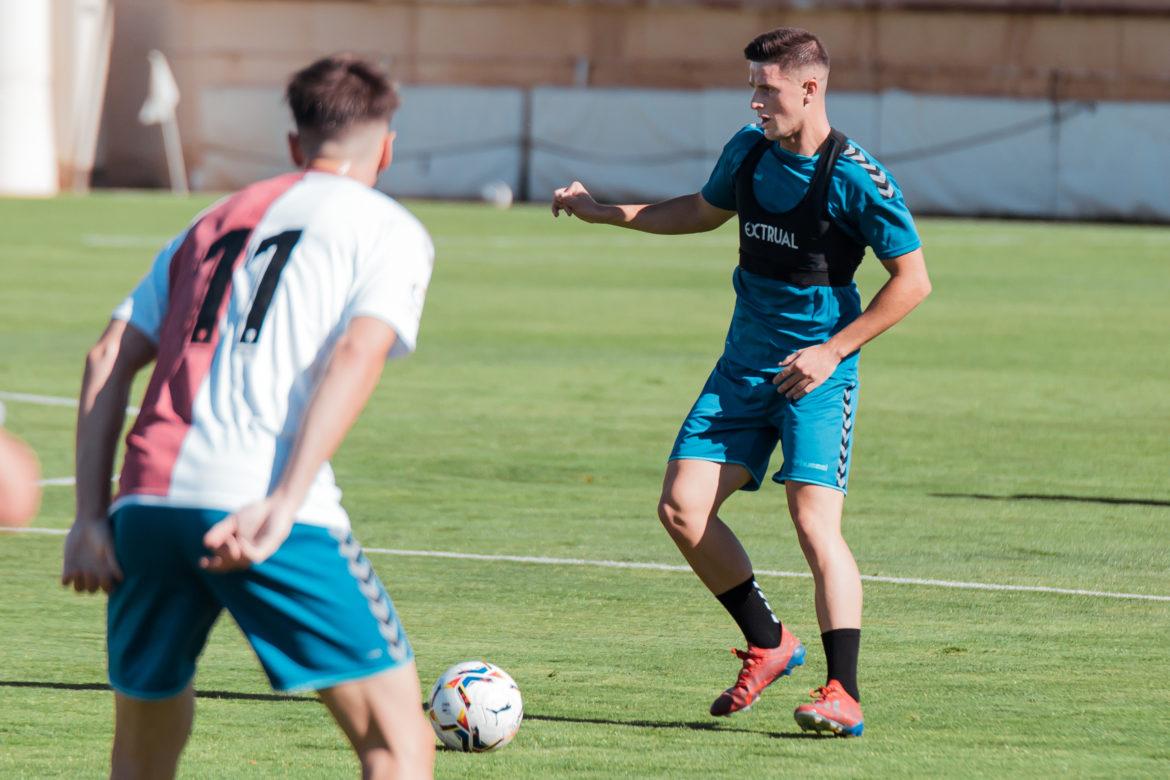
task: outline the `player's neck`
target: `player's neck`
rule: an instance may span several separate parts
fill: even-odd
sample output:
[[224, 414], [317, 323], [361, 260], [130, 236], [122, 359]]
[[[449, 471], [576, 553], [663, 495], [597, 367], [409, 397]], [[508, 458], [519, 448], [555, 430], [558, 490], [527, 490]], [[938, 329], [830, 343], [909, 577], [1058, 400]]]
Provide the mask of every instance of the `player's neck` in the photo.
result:
[[373, 186], [376, 180], [376, 174], [370, 175], [363, 166], [348, 159], [341, 159], [329, 157], [315, 157], [307, 162], [304, 166], [304, 170], [308, 172], [323, 172], [354, 179], [369, 186]]
[[787, 151], [806, 156], [814, 156], [830, 134], [831, 128], [828, 118], [824, 114], [808, 119], [796, 132], [789, 136], [783, 136], [777, 140], [781, 147]]

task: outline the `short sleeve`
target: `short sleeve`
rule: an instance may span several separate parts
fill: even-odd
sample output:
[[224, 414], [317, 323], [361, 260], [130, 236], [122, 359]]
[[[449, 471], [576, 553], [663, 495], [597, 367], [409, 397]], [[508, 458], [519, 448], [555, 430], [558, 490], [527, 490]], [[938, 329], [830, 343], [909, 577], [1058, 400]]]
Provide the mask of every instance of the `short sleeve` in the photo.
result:
[[755, 125], [747, 125], [735, 134], [724, 147], [709, 177], [701, 192], [702, 197], [713, 206], [730, 211], [736, 210], [735, 191], [735, 174], [750, 150], [762, 136], [762, 131]]
[[346, 322], [356, 317], [367, 316], [381, 320], [393, 328], [397, 337], [387, 359], [406, 356], [415, 350], [422, 312], [434, 262], [434, 246], [425, 229], [410, 215], [392, 221], [382, 230], [373, 244], [358, 261], [358, 268], [345, 317]]
[[901, 256], [921, 247], [922, 243], [909, 210], [899, 191], [897, 198], [880, 200], [869, 203], [858, 216], [858, 227], [866, 243], [873, 248], [875, 255], [881, 260], [887, 260]]
[[161, 249], [148, 272], [131, 293], [112, 313], [111, 318], [127, 322], [147, 336], [157, 344], [168, 304], [170, 260], [186, 238], [186, 230]]
[[837, 196], [830, 201], [830, 212], [843, 226], [851, 229], [863, 243], [871, 247], [880, 260], [892, 259], [920, 248], [922, 244], [912, 216], [899, 186], [893, 176], [875, 159], [851, 141], [837, 163], [841, 184]]

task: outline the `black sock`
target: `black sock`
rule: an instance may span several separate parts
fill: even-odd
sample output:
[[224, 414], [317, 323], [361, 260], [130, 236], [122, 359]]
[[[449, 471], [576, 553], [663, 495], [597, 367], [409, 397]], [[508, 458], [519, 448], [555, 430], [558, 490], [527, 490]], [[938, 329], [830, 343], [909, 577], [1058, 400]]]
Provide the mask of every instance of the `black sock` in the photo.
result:
[[836, 629], [821, 634], [828, 667], [828, 680], [837, 680], [849, 695], [859, 702], [860, 698], [857, 681], [857, 669], [860, 640], [860, 629]]
[[774, 648], [779, 646], [781, 634], [781, 623], [774, 614], [752, 575], [744, 582], [717, 596], [717, 598], [733, 618], [743, 633], [748, 643], [758, 648]]

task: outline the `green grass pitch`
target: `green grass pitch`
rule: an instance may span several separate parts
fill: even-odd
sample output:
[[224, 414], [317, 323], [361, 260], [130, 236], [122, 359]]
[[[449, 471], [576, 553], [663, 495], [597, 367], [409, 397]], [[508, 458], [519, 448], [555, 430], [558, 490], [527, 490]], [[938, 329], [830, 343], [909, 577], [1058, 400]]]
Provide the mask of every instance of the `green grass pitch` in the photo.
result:
[[[804, 738], [790, 715], [824, 673], [808, 578], [762, 577], [771, 604], [810, 648], [809, 664], [771, 688], [749, 715], [714, 723], [705, 713], [710, 701], [739, 668], [726, 649], [742, 641], [721, 608], [690, 573], [372, 554], [415, 645], [424, 688], [451, 662], [483, 656], [510, 671], [524, 692], [527, 718], [514, 744], [492, 755], [439, 754], [436, 775], [448, 778], [890, 776], [1169, 776], [1170, 772], [1170, 602], [867, 582], [861, 670], [867, 729], [860, 740]], [[921, 225], [936, 292], [910, 319], [866, 349], [846, 533], [864, 574], [1170, 596], [1170, 230], [1165, 228], [924, 220]], [[368, 547], [681, 564], [653, 512], [672, 436], [721, 348], [730, 311], [734, 229], [692, 237], [655, 237], [561, 220], [534, 206], [501, 212], [479, 205], [414, 204], [435, 237], [438, 258], [417, 356], [389, 366], [376, 395], [334, 462], [359, 539]], [[74, 397], [84, 355], [112, 309], [143, 273], [155, 248], [208, 200], [112, 193], [83, 199], [0, 201], [0, 391]], [[98, 777], [106, 770], [113, 699], [104, 688], [104, 601], [59, 588], [60, 536], [0, 534], [0, 777]], [[180, 771], [184, 777], [352, 777], [358, 766], [324, 709], [311, 698], [276, 699], [230, 619], [218, 624], [200, 667], [197, 722]], [[779, 487], [732, 498], [723, 514], [741, 535], [759, 570], [804, 571]], [[71, 476], [73, 410], [10, 401], [8, 426], [39, 450], [46, 478]], [[48, 487], [36, 527], [62, 529], [72, 520], [70, 488]], [[870, 257], [858, 278], [867, 301], [884, 276]]]

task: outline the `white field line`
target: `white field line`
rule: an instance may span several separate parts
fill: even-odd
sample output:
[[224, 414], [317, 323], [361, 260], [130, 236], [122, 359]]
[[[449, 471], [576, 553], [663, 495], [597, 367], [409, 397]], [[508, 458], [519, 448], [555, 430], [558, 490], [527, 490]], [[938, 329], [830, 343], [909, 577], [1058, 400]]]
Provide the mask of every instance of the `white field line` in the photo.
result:
[[[365, 553], [398, 556], [518, 563], [559, 566], [577, 566], [601, 568], [674, 572], [691, 572], [688, 566], [657, 563], [507, 555], [464, 553], [444, 551], [409, 550], [383, 548], [364, 548]], [[1170, 596], [1162, 595], [1125, 593], [1037, 586], [1015, 585], [869, 575], [861, 575], [863, 581], [891, 584], [973, 590], [1023, 592], [1078, 596], [1092, 598], [1170, 602]], [[810, 579], [811, 573], [768, 570], [755, 570], [757, 576]], [[62, 529], [30, 528], [4, 529], [0, 527], [0, 531], [37, 534], [62, 535], [68, 533]]]
[[13, 528], [0, 527], [0, 533], [6, 532], [11, 533], [17, 533], [37, 535], [63, 536], [68, 533], [67, 529], [35, 528], [36, 527]]
[[[76, 484], [76, 478], [72, 476], [67, 477], [48, 478], [40, 480], [37, 484], [43, 487], [68, 486], [72, 486]], [[111, 477], [111, 482], [117, 481], [120, 475], [116, 474]]]
[[[77, 408], [78, 402], [77, 398], [71, 398], [12, 392], [6, 391], [0, 391], [0, 401], [7, 401], [13, 403], [26, 403], [35, 405]], [[129, 414], [137, 415], [141, 409], [135, 406], [128, 406], [125, 411]]]

